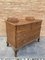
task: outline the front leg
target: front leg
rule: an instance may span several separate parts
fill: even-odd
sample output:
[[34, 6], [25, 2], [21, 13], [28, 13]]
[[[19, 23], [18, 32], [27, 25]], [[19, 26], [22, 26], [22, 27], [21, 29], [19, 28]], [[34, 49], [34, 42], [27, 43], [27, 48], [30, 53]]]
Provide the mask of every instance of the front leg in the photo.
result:
[[38, 39], [38, 42], [40, 42], [40, 36]]
[[17, 54], [18, 50], [16, 50], [15, 53], [15, 57], [17, 57]]
[[7, 41], [7, 46], [9, 46], [9, 43]]

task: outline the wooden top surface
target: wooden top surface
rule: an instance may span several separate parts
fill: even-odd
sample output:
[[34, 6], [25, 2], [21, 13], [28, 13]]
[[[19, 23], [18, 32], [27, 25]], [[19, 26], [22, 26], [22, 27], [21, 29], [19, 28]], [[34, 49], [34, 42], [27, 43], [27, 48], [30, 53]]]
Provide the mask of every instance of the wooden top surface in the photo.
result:
[[5, 21], [11, 24], [16, 26], [17, 25], [21, 25], [33, 23], [37, 22], [41, 22], [43, 20], [36, 19], [32, 19], [34, 20], [30, 19], [25, 20], [27, 19], [18, 19], [20, 20], [14, 19], [9, 19], [11, 20], [7, 19], [9, 20]]

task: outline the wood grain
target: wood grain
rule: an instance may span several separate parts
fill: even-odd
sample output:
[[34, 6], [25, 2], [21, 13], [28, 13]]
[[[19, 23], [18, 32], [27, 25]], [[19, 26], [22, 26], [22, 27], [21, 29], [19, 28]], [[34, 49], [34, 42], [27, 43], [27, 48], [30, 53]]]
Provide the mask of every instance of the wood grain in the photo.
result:
[[[20, 19], [18, 23], [16, 22], [15, 24], [14, 22], [11, 22], [14, 21], [15, 19], [13, 18], [12, 20], [9, 21], [7, 20], [6, 22], [6, 30], [7, 30], [7, 42], [10, 43], [14, 48], [19, 49], [20, 47], [22, 47], [28, 44], [28, 43], [30, 43], [36, 40], [36, 39], [40, 37], [40, 31], [41, 31], [41, 23], [42, 23], [42, 20], [39, 20], [39, 21], [38, 20], [34, 20], [34, 21], [32, 20], [32, 21], [29, 21], [30, 20], [26, 21], [26, 20], [23, 20], [23, 22]], [[13, 19], [14, 19], [14, 20]], [[25, 22], [25, 23], [24, 23]], [[19, 24], [20, 23], [20, 24]]]

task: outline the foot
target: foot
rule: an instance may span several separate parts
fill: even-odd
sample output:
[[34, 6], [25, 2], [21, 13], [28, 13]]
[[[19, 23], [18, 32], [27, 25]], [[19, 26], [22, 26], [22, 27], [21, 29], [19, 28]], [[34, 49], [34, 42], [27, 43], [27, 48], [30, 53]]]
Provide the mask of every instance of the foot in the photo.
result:
[[17, 54], [18, 50], [16, 50], [15, 53], [15, 57], [17, 57]]
[[7, 46], [9, 46], [9, 43], [7, 41]]
[[40, 38], [38, 38], [38, 43], [40, 40]]

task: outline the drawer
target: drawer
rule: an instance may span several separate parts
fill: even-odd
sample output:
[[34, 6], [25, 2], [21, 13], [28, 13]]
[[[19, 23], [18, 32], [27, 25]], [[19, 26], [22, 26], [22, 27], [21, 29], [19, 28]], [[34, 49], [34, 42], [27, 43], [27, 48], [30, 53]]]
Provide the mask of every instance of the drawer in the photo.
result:
[[30, 30], [31, 30], [31, 24], [25, 24], [27, 25], [23, 25], [17, 26], [17, 32], [25, 31]]
[[41, 22], [36, 22], [32, 24], [32, 30], [37, 29], [41, 27]]
[[30, 43], [33, 41], [34, 37], [35, 36], [31, 36], [27, 38], [24, 38], [26, 39], [22, 42], [25, 44]]
[[17, 40], [26, 38], [31, 36], [31, 31], [27, 30], [29, 31], [25, 31], [19, 32], [17, 34]]
[[24, 46], [24, 45], [32, 42], [34, 38], [34, 36], [32, 36], [19, 40], [17, 40], [17, 48]]

